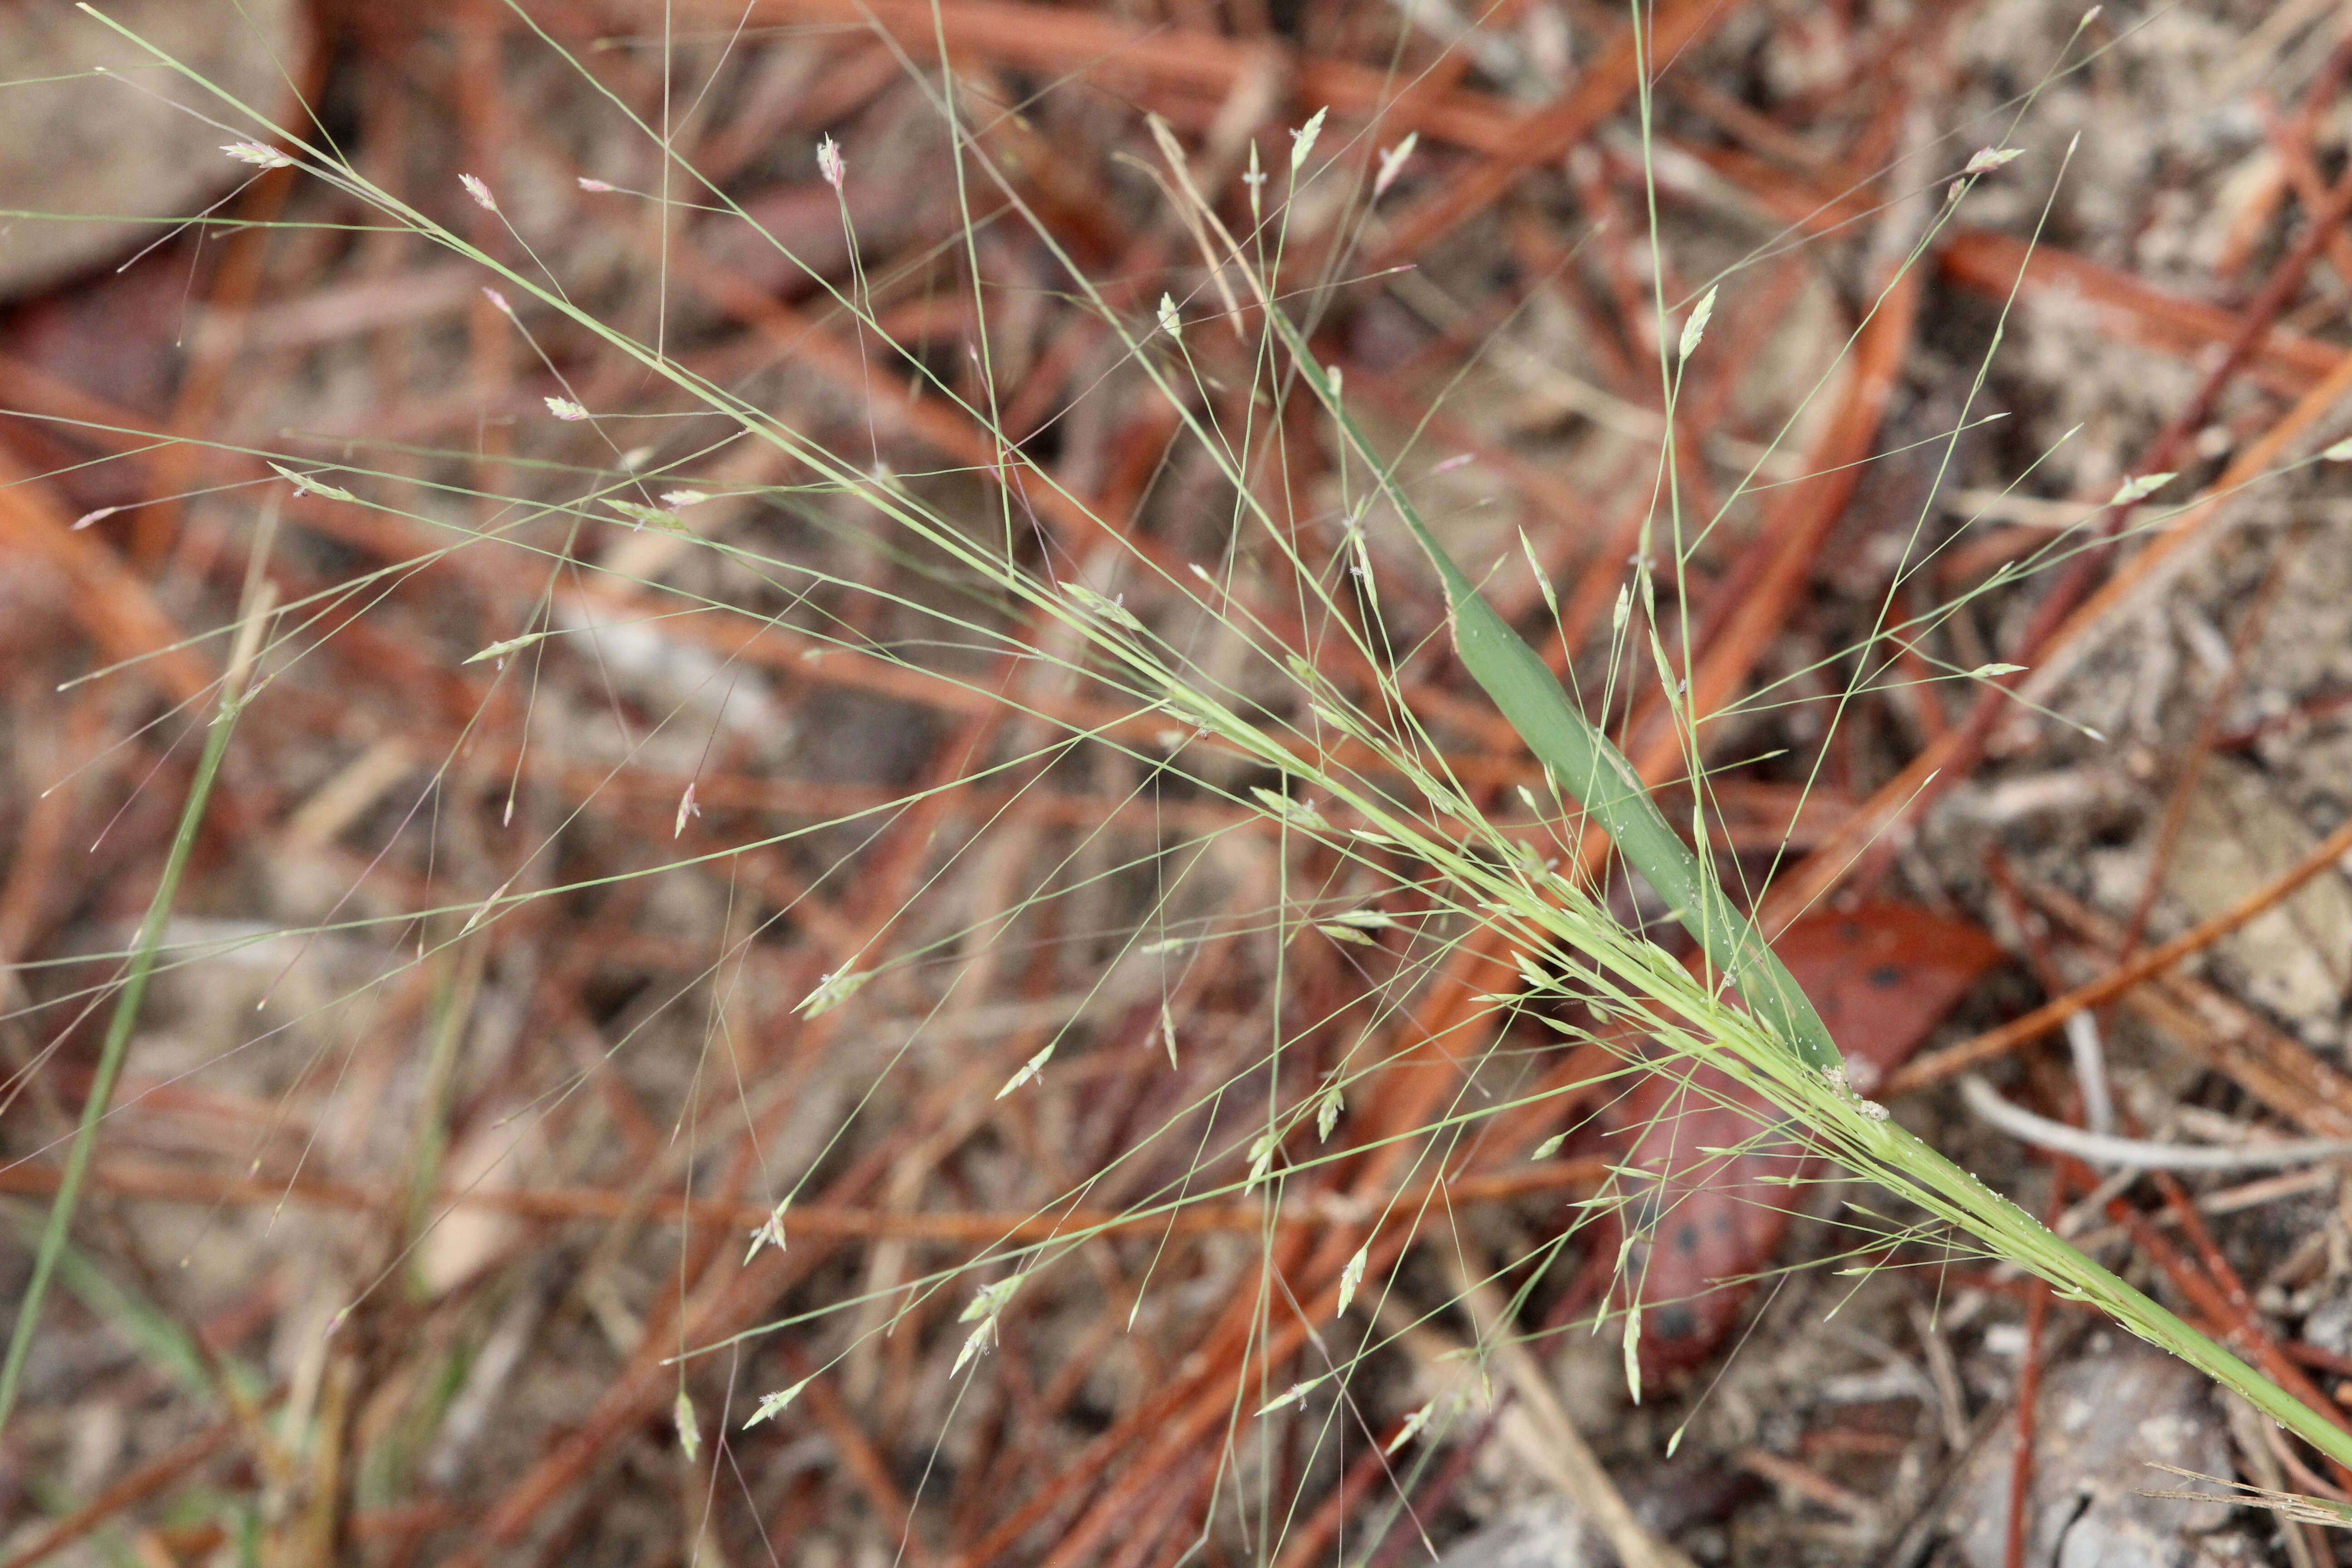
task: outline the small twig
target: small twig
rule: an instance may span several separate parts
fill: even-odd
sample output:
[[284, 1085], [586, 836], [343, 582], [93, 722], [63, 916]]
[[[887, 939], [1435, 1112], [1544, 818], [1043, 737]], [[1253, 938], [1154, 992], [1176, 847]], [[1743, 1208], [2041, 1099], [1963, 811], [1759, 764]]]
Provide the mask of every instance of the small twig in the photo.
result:
[[2235, 1148], [2166, 1143], [2086, 1131], [2038, 1115], [2007, 1101], [1980, 1077], [1971, 1074], [1961, 1079], [1963, 1102], [1980, 1119], [2020, 1140], [2096, 1165], [2172, 1171], [2227, 1171], [2275, 1168], [2352, 1156], [2352, 1140], [2294, 1140]]
[[2092, 1132], [2105, 1136], [2115, 1131], [2116, 1119], [2101, 1037], [2095, 1014], [2086, 1009], [2067, 1018], [2064, 1028], [2082, 1099], [2084, 1123]]
[[[237, 1432], [239, 1416], [222, 1417], [177, 1446], [143, 1463], [99, 1492], [91, 1500], [58, 1521], [5, 1561], [5, 1568], [33, 1568], [89, 1534], [122, 1511], [165, 1490], [231, 1445]], [[283, 1401], [283, 1388], [272, 1391], [260, 1407], [268, 1410]]]
[[1738, 1452], [1734, 1463], [1784, 1491], [1803, 1498], [1861, 1525], [1875, 1525], [1879, 1520], [1879, 1510], [1873, 1502], [1798, 1461], [1754, 1446]]
[[2056, 998], [2006, 1025], [1917, 1058], [1891, 1076], [1881, 1089], [1883, 1098], [1913, 1091], [1942, 1081], [2036, 1038], [2077, 1014], [2105, 1003], [2258, 918], [2352, 851], [2352, 821], [2347, 821], [2317, 846], [2303, 861], [2227, 911], [2116, 968], [2103, 977]]
[[1512, 1329], [1500, 1293], [1491, 1282], [1473, 1282], [1456, 1262], [1456, 1282], [1464, 1306], [1476, 1325], [1482, 1349], [1492, 1357], [1543, 1440], [1539, 1458], [1550, 1479], [1570, 1497], [1629, 1568], [1691, 1568], [1691, 1559], [1651, 1531], [1635, 1514], [1569, 1416], [1551, 1382]]

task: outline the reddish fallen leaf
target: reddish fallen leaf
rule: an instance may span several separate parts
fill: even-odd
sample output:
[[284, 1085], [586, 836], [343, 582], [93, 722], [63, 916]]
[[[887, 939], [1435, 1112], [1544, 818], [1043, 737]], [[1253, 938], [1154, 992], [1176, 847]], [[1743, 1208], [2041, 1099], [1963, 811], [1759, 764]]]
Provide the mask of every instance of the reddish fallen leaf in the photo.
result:
[[[1797, 1141], [1762, 1135], [1779, 1118], [1760, 1099], [1716, 1069], [1701, 1068], [1687, 1084], [1664, 1073], [1646, 1077], [1611, 1114], [1612, 1157], [1659, 1176], [1631, 1205], [1599, 1226], [1579, 1295], [1597, 1295], [1604, 1287], [1621, 1305], [1630, 1286], [1645, 1304], [1639, 1348], [1645, 1377], [1684, 1370], [1705, 1359], [1737, 1325], [1759, 1271], [1770, 1267], [1803, 1194], [1789, 1179], [1820, 1174], [1822, 1160], [1799, 1156]], [[1864, 1087], [1904, 1062], [2000, 955], [1994, 942], [1976, 928], [1906, 906], [1883, 905], [1799, 921], [1774, 946], [1822, 1016]], [[1621, 1279], [1613, 1279], [1629, 1213], [1639, 1231]]]

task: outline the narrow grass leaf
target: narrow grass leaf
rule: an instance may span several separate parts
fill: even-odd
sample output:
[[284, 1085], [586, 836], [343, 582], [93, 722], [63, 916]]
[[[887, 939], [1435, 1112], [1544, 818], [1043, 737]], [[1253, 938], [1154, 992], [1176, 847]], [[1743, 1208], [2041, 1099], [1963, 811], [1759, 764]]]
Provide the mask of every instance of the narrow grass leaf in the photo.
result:
[[177, 891], [191, 856], [242, 704], [233, 682], [224, 684], [215, 721], [210, 724], [162, 874], [137, 937], [60, 1178], [35, 1257], [33, 1273], [15, 1305], [15, 1322], [5, 1363], [0, 1365], [0, 1432], [6, 1429], [50, 1280], [58, 1268], [95, 1151], [98, 1129], [110, 1104]]

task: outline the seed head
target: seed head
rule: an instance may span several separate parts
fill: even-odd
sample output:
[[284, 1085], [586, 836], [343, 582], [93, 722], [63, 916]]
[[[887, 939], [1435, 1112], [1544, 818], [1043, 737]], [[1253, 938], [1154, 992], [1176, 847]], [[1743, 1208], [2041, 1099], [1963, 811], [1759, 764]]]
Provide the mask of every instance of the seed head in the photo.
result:
[[1417, 144], [1417, 132], [1409, 132], [1398, 144], [1381, 153], [1372, 192], [1373, 200], [1377, 201], [1397, 179]]
[[220, 150], [238, 161], [264, 169], [293, 166], [294, 159], [272, 145], [257, 141], [243, 141], [221, 145]]
[[2128, 479], [2121, 484], [2107, 504], [2112, 507], [2125, 505], [2142, 500], [2155, 492], [2177, 476], [2171, 472], [2161, 472], [2138, 476]]
[[467, 193], [477, 205], [485, 210], [495, 214], [499, 211], [496, 199], [484, 181], [472, 174], [460, 174], [459, 180]]
[[1303, 126], [1290, 132], [1292, 138], [1291, 170], [1295, 175], [1301, 168], [1309, 155], [1318, 137], [1328, 111], [1328, 106], [1317, 110]]
[[789, 1388], [762, 1396], [751, 1415], [743, 1423], [747, 1428], [778, 1415], [789, 1407], [813, 1378], [804, 1378]]
[[1713, 310], [1717, 297], [1717, 289], [1710, 288], [1692, 311], [1682, 329], [1677, 353], [1677, 361], [1687, 360], [1700, 343]]

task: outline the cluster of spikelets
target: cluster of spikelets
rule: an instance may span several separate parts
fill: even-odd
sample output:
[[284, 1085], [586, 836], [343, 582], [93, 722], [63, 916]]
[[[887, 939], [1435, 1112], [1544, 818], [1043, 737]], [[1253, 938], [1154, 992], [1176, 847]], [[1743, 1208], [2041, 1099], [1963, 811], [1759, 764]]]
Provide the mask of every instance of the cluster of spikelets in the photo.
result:
[[[1173, 134], [1155, 121], [1168, 194], [1202, 249], [1226, 317], [1260, 323], [1260, 373], [1319, 402], [1350, 468], [1370, 481], [1350, 506], [1340, 579], [1322, 577], [1259, 500], [1225, 435], [1207, 425], [1174, 377], [1186, 358], [1182, 307], [1165, 295], [1146, 320], [1125, 319], [1056, 248], [1075, 293], [1097, 310], [1223, 473], [1252, 525], [1290, 562], [1381, 689], [1352, 698], [1306, 658], [1253, 632], [1205, 569], [1186, 581], [1134, 554], [1120, 566], [1141, 589], [1116, 596], [1045, 575], [967, 520], [943, 515], [879, 464], [860, 465], [579, 307], [551, 279], [508, 267], [320, 149], [289, 138], [234, 141], [225, 153], [260, 170], [295, 166], [482, 268], [488, 297], [528, 341], [513, 299], [572, 324], [781, 452], [993, 598], [999, 616], [954, 626], [1002, 650], [1051, 662], [1168, 723], [1154, 767], [1180, 770], [1192, 747], [1208, 748], [1279, 782], [1243, 787], [1233, 798], [1409, 890], [1432, 914], [1505, 935], [1517, 954], [1525, 1000], [1577, 1003], [1596, 1030], [1633, 1022], [1663, 1047], [1656, 1070], [1716, 1067], [1807, 1131], [1815, 1147], [1926, 1216], [1889, 1231], [2008, 1258], [2205, 1370], [2328, 1454], [2352, 1461], [2352, 1439], [1922, 1142], [1852, 1088], [1820, 1019], [1721, 887], [1709, 862], [1664, 820], [1633, 770], [1423, 523], [1394, 455], [1378, 452], [1349, 413], [1339, 376], [1317, 363], [1276, 289], [1284, 211], [1252, 146], [1247, 181], [1254, 232], [1238, 241], [1195, 184]], [[1490, 823], [1419, 730], [1373, 643], [1356, 624], [1380, 602], [1363, 530], [1376, 504], [1411, 532], [1444, 588], [1454, 649], [1539, 762], [1549, 799], [1521, 792], [1553, 836], [1547, 847], [1515, 838]], [[1162, 605], [1227, 619], [1292, 692], [1288, 719], [1194, 666], [1152, 626]], [[1610, 912], [1579, 848], [1598, 831], [1697, 939], [1707, 962], [1696, 973]], [[1086, 1238], [1084, 1234], [1001, 1248], [966, 1267], [1003, 1271], [968, 1307], [959, 1372], [989, 1346], [1003, 1310], [1025, 1280]], [[1381, 1064], [1352, 1059], [1249, 1145], [1243, 1190], [1269, 1180], [1277, 1149], [1307, 1124], [1328, 1137], [1351, 1079]], [[572, 510], [687, 532], [680, 517], [705, 495], [683, 484], [652, 499], [628, 464]], [[1675, 665], [1655, 634], [1648, 552], [1617, 603], [1619, 654], [1643, 636], [1676, 719]], [[803, 1004], [811, 1016], [843, 1004], [889, 962], [877, 952], [827, 976]], [[278, 471], [312, 494], [368, 505], [363, 470]], [[802, 593], [819, 580], [804, 567], [704, 538], [742, 566]], [[1365, 908], [1310, 914], [1333, 941], [1360, 941], [1392, 916]], [[1701, 342], [1715, 299], [1711, 291], [1685, 315], [1677, 343], [1660, 347], [1669, 374]], [[1322, 114], [1292, 133], [1287, 176], [1292, 192], [1313, 175]], [[532, 252], [487, 182], [467, 174], [465, 192]], [[958, 130], [961, 151], [1024, 216], [1021, 195]], [[1053, 476], [1003, 442], [1000, 460], [1030, 488], [1055, 486]], [[1412, 153], [1410, 139], [1381, 154], [1370, 200], [1386, 191]], [[546, 400], [551, 418], [594, 425], [600, 415], [570, 392]], [[820, 151], [820, 175], [839, 195], [853, 173], [829, 139]], [[1020, 1067], [1002, 1093], [1053, 1071], [1051, 1044]], [[1979, 179], [2015, 154], [2002, 148], [1977, 154], [1958, 181]], [[787, 1406], [806, 1381], [762, 1399], [750, 1419], [764, 1421]], [[789, 1220], [782, 1205], [752, 1243], [783, 1246]], [[474, 657], [503, 659], [551, 631], [494, 643]], [[503, 889], [474, 910], [467, 930], [510, 906]], [[1639, 1313], [1625, 1313], [1626, 1368], [1634, 1378]], [[1342, 1310], [1364, 1276], [1362, 1251], [1342, 1276]], [[1013, 626], [1057, 626], [1064, 637], [1016, 642]], [[835, 291], [836, 304], [878, 331], [858, 296]], [[247, 105], [226, 102], [223, 121], [264, 123]], [[751, 223], [716, 187], [699, 197]]]

